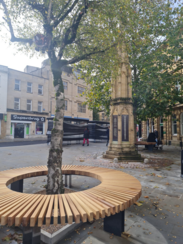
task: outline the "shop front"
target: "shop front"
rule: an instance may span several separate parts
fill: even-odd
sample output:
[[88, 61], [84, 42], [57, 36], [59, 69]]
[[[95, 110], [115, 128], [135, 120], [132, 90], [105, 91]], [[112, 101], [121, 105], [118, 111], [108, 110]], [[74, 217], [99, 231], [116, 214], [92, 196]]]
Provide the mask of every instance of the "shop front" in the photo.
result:
[[11, 138], [30, 138], [43, 137], [45, 134], [45, 117], [31, 116], [12, 114], [11, 115], [11, 121], [10, 132]]

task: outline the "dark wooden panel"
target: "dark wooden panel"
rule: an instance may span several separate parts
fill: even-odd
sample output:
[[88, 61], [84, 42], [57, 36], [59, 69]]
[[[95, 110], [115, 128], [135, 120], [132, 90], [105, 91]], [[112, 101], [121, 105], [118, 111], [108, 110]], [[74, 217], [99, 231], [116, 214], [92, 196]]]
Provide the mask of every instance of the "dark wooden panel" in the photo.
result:
[[118, 141], [118, 116], [117, 115], [113, 115], [113, 141]]
[[129, 115], [122, 115], [122, 141], [129, 141]]

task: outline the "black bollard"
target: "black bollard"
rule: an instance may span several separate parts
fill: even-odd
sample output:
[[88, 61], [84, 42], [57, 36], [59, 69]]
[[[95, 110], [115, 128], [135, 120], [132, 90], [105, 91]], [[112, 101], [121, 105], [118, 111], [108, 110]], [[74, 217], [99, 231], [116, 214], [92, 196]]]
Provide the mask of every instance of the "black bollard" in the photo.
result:
[[181, 178], [183, 178], [183, 150], [181, 150]]

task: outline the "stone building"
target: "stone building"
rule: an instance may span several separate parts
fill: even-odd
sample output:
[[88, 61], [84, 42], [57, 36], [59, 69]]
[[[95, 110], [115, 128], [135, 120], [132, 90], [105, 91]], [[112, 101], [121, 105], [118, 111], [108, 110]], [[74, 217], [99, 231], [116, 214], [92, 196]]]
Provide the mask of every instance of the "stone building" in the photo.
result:
[[102, 121], [109, 122], [110, 120], [109, 116], [106, 115], [105, 112], [99, 112], [99, 121]]
[[[48, 124], [47, 117], [54, 117], [55, 105], [55, 97], [52, 74], [50, 68], [50, 66], [43, 62], [42, 68], [39, 68], [27, 65], [23, 72], [11, 69], [5, 66], [0, 66], [0, 139], [5, 138], [13, 139], [16, 138], [45, 138]], [[81, 104], [85, 101], [85, 97], [79, 97], [86, 87], [84, 80], [78, 79], [77, 74], [73, 74], [71, 67], [66, 67], [63, 71], [63, 75], [62, 77], [64, 82], [65, 96], [65, 116], [73, 118], [85, 118], [92, 121], [92, 111], [88, 110], [88, 106]]]
[[180, 146], [180, 142], [183, 137], [183, 104], [181, 104], [174, 107], [174, 111], [172, 116], [164, 117], [159, 117], [155, 119], [148, 119], [147, 121], [143, 121], [142, 124], [142, 136], [143, 140], [146, 140], [150, 132], [154, 132], [155, 128], [158, 132], [159, 140], [162, 140], [164, 145], [168, 144]]

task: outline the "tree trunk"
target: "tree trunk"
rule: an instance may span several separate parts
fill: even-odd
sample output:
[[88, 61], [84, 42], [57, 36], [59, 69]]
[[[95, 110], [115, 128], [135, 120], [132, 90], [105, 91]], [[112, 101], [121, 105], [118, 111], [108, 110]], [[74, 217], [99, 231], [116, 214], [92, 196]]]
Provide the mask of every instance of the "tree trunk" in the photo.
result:
[[64, 193], [62, 174], [62, 155], [63, 149], [62, 151], [63, 133], [63, 127], [64, 113], [65, 107], [64, 94], [62, 78], [61, 79], [62, 72], [57, 70], [55, 71], [52, 67], [53, 78], [53, 82], [55, 89], [56, 108], [54, 121], [53, 119], [54, 125], [51, 134], [51, 147], [49, 151], [49, 155], [47, 164], [48, 168], [47, 183], [47, 194], [59, 194]]

